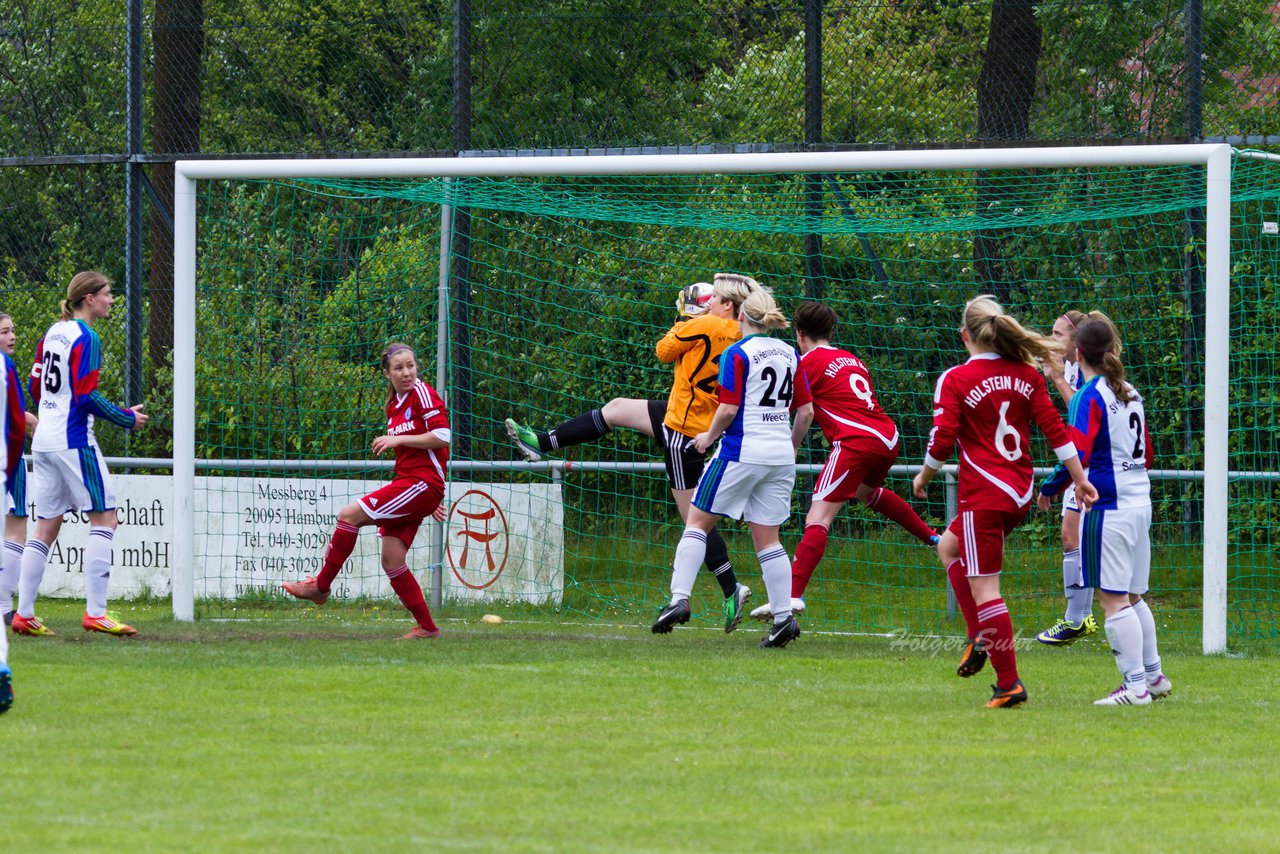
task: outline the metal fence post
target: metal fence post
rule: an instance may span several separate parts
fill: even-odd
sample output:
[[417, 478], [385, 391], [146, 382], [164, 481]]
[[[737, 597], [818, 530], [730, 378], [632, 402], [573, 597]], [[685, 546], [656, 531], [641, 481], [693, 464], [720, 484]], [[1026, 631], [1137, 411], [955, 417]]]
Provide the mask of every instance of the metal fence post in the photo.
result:
[[[809, 150], [815, 150], [822, 141], [823, 107], [822, 40], [822, 22], [823, 0], [805, 0], [805, 141]], [[825, 273], [822, 254], [822, 236], [816, 233], [806, 233], [804, 239], [806, 298], [822, 299]], [[806, 198], [805, 204], [806, 214], [813, 222], [819, 221], [822, 214], [823, 188], [823, 175], [814, 173], [805, 176]]]
[[[447, 404], [451, 401], [447, 388], [449, 347], [448, 342], [449, 318], [450, 272], [453, 208], [449, 205], [441, 205], [441, 230], [438, 284], [436, 373], [436, 388], [445, 398]], [[429, 579], [430, 608], [437, 611], [442, 607], [443, 595], [443, 565], [445, 557], [447, 518], [442, 521], [432, 521], [430, 546], [431, 556]]]
[[141, 403], [144, 392], [143, 377], [143, 296], [142, 279], [144, 167], [141, 157], [143, 153], [143, 0], [129, 0], [126, 42], [126, 141], [128, 159], [126, 165], [126, 206], [125, 287], [126, 333], [125, 402], [129, 405]]
[[[472, 382], [470, 344], [470, 284], [471, 226], [470, 209], [464, 206], [453, 205], [450, 275], [460, 286], [452, 289], [451, 337], [453, 370], [450, 402], [454, 439], [451, 454], [466, 458], [472, 457], [471, 436]], [[453, 140], [455, 156], [460, 156], [472, 147], [472, 79], [471, 70], [472, 48], [472, 13], [470, 0], [455, 0], [453, 8], [454, 39], [453, 48]], [[458, 186], [465, 190], [464, 179]]]

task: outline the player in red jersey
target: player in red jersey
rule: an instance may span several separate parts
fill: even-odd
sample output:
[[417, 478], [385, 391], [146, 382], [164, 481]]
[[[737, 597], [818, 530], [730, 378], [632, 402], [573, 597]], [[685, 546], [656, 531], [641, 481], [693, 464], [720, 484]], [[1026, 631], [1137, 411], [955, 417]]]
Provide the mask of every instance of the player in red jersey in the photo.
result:
[[983, 294], [966, 304], [960, 333], [970, 360], [943, 373], [936, 384], [933, 428], [923, 465], [913, 481], [914, 495], [924, 499], [927, 485], [959, 446], [959, 512], [939, 541], [939, 555], [966, 622], [968, 639], [957, 673], [966, 678], [982, 670], [989, 655], [998, 678], [988, 708], [1008, 708], [1026, 701], [1027, 694], [1017, 671], [1012, 622], [999, 590], [1005, 536], [1025, 519], [1036, 486], [1029, 450], [1029, 425], [1034, 419], [1071, 475], [1083, 511], [1097, 499], [1097, 491], [1087, 479], [1067, 430], [1048, 395], [1045, 381], [1035, 363], [1057, 351], [1053, 341], [1023, 327], [991, 297]]
[[405, 639], [440, 637], [419, 585], [406, 563], [407, 553], [423, 520], [430, 516], [442, 521], [445, 476], [451, 433], [445, 404], [439, 394], [428, 384], [418, 379], [418, 367], [413, 350], [406, 344], [392, 343], [382, 352], [381, 367], [390, 384], [386, 406], [387, 432], [372, 441], [373, 454], [396, 453], [392, 482], [345, 507], [340, 512], [319, 574], [299, 582], [287, 582], [282, 585], [290, 595], [322, 605], [328, 599], [333, 581], [354, 549], [359, 528], [377, 524], [382, 538], [381, 563], [394, 591], [418, 623]]
[[[845, 502], [856, 498], [927, 544], [936, 545], [940, 538], [900, 496], [882, 486], [898, 455], [900, 443], [897, 427], [877, 402], [867, 366], [852, 353], [832, 346], [830, 339], [838, 318], [834, 310], [824, 304], [810, 301], [800, 304], [792, 318], [802, 366], [813, 396], [815, 419], [832, 449], [816, 483], [802, 538], [796, 550], [792, 568], [792, 613], [804, 612], [803, 596], [813, 572], [825, 552], [830, 525]], [[767, 619], [772, 616], [767, 603], [751, 612], [756, 619]]]

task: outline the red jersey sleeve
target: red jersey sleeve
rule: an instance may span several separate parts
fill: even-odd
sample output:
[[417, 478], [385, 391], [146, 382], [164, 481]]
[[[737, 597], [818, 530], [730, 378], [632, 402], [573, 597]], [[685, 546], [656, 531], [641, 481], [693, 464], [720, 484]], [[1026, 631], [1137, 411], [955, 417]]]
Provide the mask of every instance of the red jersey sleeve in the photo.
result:
[[423, 414], [423, 421], [428, 432], [435, 433], [442, 430], [446, 432], [450, 430], [450, 424], [445, 405], [442, 398], [435, 389], [425, 383], [420, 383], [417, 388], [420, 410]]
[[1033, 419], [1048, 440], [1060, 459], [1074, 455], [1075, 449], [1070, 435], [1055, 405], [1049, 396], [1044, 378], [1039, 371], [1028, 367], [1028, 379], [1034, 385], [1030, 401]]
[[5, 378], [6, 407], [7, 421], [5, 426], [7, 454], [6, 465], [6, 478], [11, 477], [21, 461], [25, 439], [26, 425], [25, 410], [21, 388], [21, 381], [14, 365], [7, 355], [3, 359]]
[[953, 369], [944, 373], [939, 379], [935, 387], [934, 404], [934, 425], [931, 431], [924, 461], [930, 468], [939, 469], [953, 453], [960, 426], [960, 411], [961, 401], [957, 385], [954, 381], [949, 382]]
[[718, 400], [720, 404], [741, 405], [747, 372], [747, 365], [746, 358], [740, 349], [732, 348], [726, 352], [727, 360], [722, 361], [719, 374]]
[[1091, 397], [1086, 401], [1087, 411], [1081, 419], [1078, 414], [1076, 420], [1085, 422], [1083, 431], [1073, 423], [1069, 436], [1078, 450], [1078, 455], [1084, 467], [1088, 467], [1094, 446], [1094, 442], [1101, 429], [1103, 418], [1103, 413], [1101, 402], [1095, 397]]
[[[790, 411], [794, 412], [798, 408], [806, 404], [811, 404], [813, 400], [812, 392], [806, 372], [798, 361], [794, 382], [793, 396], [791, 402]], [[799, 353], [796, 358], [799, 359]]]
[[28, 386], [28, 390], [33, 402], [33, 409], [38, 407], [40, 400], [43, 354], [43, 339], [42, 337], [37, 345], [35, 357], [29, 376]]

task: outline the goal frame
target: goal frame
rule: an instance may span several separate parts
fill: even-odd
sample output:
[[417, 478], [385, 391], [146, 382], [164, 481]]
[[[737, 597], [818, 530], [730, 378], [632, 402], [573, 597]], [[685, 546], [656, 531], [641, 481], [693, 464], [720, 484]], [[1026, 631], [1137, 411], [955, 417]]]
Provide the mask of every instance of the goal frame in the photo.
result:
[[[266, 179], [527, 177], [799, 173], [917, 170], [942, 171], [1005, 169], [1171, 166], [1198, 166], [1206, 169], [1205, 226], [1205, 330], [1203, 582], [1202, 648], [1205, 655], [1227, 651], [1228, 482], [1231, 192], [1232, 146], [1220, 143], [1203, 144], [834, 152], [461, 157], [457, 158], [180, 160], [174, 164], [174, 350], [173, 477], [174, 503], [172, 605], [176, 621], [194, 620], [194, 547], [197, 182], [204, 180]], [[447, 254], [442, 255], [441, 296], [447, 296]]]

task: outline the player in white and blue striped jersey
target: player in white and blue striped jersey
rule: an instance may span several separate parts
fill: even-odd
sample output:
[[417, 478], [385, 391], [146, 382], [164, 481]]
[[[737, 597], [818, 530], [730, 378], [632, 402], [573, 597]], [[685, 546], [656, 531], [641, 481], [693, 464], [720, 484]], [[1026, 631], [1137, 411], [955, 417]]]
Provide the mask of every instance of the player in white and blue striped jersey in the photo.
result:
[[[1154, 459], [1142, 397], [1125, 379], [1116, 331], [1108, 319], [1089, 319], [1077, 329], [1075, 344], [1085, 382], [1072, 399], [1069, 415], [1070, 429], [1089, 478], [1098, 492], [1098, 499], [1080, 521], [1081, 560], [1085, 586], [1094, 588], [1106, 614], [1105, 629], [1124, 683], [1096, 705], [1145, 705], [1172, 692], [1172, 685], [1161, 669], [1154, 617], [1143, 597], [1148, 592], [1150, 571], [1150, 531], [1152, 511], [1148, 473]], [[1052, 496], [1061, 491], [1067, 478], [1060, 466], [1041, 485], [1041, 495]]]
[[28, 389], [40, 415], [32, 443], [33, 471], [32, 483], [37, 519], [35, 532], [24, 549], [19, 587], [19, 605], [11, 626], [15, 633], [40, 636], [53, 633], [34, 615], [35, 603], [49, 553], [68, 511], [83, 511], [91, 525], [84, 557], [86, 608], [81, 626], [87, 631], [130, 636], [136, 631], [107, 613], [107, 594], [112, 556], [112, 543], [117, 523], [115, 498], [109, 473], [93, 432], [95, 418], [102, 418], [127, 430], [137, 430], [149, 420], [140, 404], [126, 409], [110, 402], [97, 390], [102, 361], [101, 342], [92, 324], [109, 316], [114, 300], [110, 278], [92, 270], [76, 274], [69, 283], [60, 320], [51, 326], [39, 343]]
[[674, 561], [670, 603], [663, 608], [653, 626], [654, 633], [665, 633], [689, 619], [692, 586], [706, 550], [707, 536], [721, 516], [748, 521], [775, 622], [760, 646], [781, 648], [799, 635], [799, 627], [791, 612], [791, 573], [789, 557], [777, 533], [789, 515], [795, 478], [795, 453], [813, 418], [812, 398], [805, 375], [799, 369], [799, 357], [794, 347], [766, 335], [769, 330], [790, 326], [769, 292], [762, 289], [749, 295], [737, 314], [743, 338], [725, 350], [720, 362], [718, 405], [708, 430], [695, 436], [695, 447], [703, 453], [719, 439], [719, 445], [699, 479]]
[[[1052, 646], [1068, 646], [1078, 639], [1097, 632], [1097, 623], [1093, 616], [1093, 590], [1083, 585], [1080, 562], [1079, 541], [1079, 506], [1072, 487], [1068, 485], [1062, 494], [1061, 524], [1063, 587], [1066, 608], [1063, 617], [1050, 627], [1037, 635], [1038, 642]], [[1074, 339], [1078, 327], [1090, 317], [1106, 317], [1097, 312], [1087, 315], [1077, 310], [1068, 310], [1058, 317], [1052, 328], [1051, 336], [1060, 349], [1060, 355], [1044, 361], [1044, 374], [1068, 406], [1084, 380], [1076, 357]], [[1041, 504], [1042, 511], [1050, 508], [1046, 498]]]

